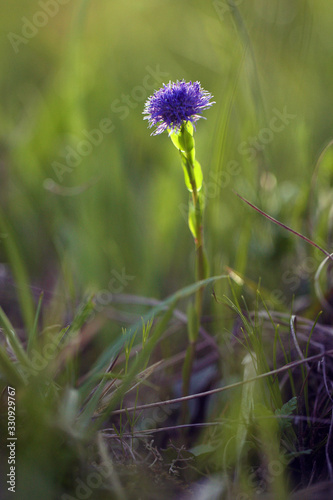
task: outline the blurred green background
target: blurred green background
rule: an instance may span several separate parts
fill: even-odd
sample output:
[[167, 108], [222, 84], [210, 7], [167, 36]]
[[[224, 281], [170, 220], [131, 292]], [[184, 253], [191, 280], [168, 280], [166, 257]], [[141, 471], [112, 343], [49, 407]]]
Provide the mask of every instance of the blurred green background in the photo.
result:
[[[320, 152], [332, 137], [333, 124], [332, 99], [333, 4], [324, 0], [259, 0], [234, 2], [194, 0], [156, 0], [118, 1], [102, 0], [34, 1], [13, 0], [3, 5], [1, 18], [0, 197], [3, 222], [0, 243], [0, 262], [7, 264], [13, 259], [6, 230], [11, 231], [27, 273], [25, 279], [36, 295], [43, 288], [48, 299], [53, 295], [66, 311], [90, 290], [109, 290], [115, 273], [133, 277], [118, 291], [162, 298], [194, 280], [193, 241], [183, 215], [188, 199], [179, 158], [167, 135], [151, 137], [142, 113], [145, 99], [165, 81], [182, 79], [198, 81], [213, 95], [216, 103], [197, 124], [196, 140], [197, 156], [202, 165], [207, 186], [206, 239], [212, 275], [223, 273], [226, 264], [270, 289], [280, 289], [288, 296], [299, 292], [302, 259], [312, 252], [302, 242], [270, 223], [235, 196], [235, 190], [278, 219], [329, 247], [332, 174], [332, 155], [328, 149], [318, 169], [318, 178], [309, 204], [311, 180]], [[280, 277], [289, 271], [298, 283], [296, 289]], [[2, 294], [9, 293], [10, 278], [5, 278]], [[271, 120], [282, 113], [283, 119]]]

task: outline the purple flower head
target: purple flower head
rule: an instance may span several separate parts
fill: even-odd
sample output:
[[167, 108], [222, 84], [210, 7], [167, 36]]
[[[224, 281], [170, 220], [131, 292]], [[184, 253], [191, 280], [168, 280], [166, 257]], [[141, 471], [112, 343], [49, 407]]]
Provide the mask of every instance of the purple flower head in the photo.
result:
[[213, 96], [202, 88], [199, 82], [190, 82], [186, 83], [184, 79], [175, 83], [170, 81], [148, 98], [143, 113], [148, 116], [143, 117], [149, 120], [149, 127], [158, 126], [152, 135], [156, 135], [161, 133], [168, 128], [173, 132], [178, 131], [183, 123], [189, 121], [193, 124], [200, 118], [204, 118], [200, 115], [203, 110], [207, 109], [214, 103], [209, 101]]

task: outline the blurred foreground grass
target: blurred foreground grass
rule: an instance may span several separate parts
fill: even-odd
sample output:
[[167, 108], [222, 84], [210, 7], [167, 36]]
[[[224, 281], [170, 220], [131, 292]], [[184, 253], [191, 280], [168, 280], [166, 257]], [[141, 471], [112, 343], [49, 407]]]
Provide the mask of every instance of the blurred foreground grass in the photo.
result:
[[[319, 310], [314, 293], [314, 274], [323, 258], [308, 245], [264, 219], [235, 196], [233, 189], [279, 220], [308, 236], [330, 251], [332, 234], [332, 152], [329, 147], [321, 158], [320, 154], [332, 138], [332, 22], [333, 6], [326, 1], [282, 0], [244, 2], [213, 1], [93, 1], [43, 2], [15, 0], [2, 8], [0, 52], [1, 67], [0, 144], [0, 302], [23, 342], [32, 333], [39, 293], [45, 291], [38, 332], [57, 333], [74, 319], [79, 304], [93, 292], [101, 309], [129, 293], [161, 300], [193, 281], [194, 258], [191, 237], [184, 220], [184, 207], [187, 203], [178, 156], [164, 135], [152, 139], [141, 116], [145, 99], [164, 82], [180, 79], [197, 80], [214, 95], [215, 105], [197, 125], [197, 152], [207, 184], [206, 237], [212, 275], [224, 274], [226, 265], [249, 280], [243, 291], [251, 309], [255, 304], [258, 281], [265, 291], [265, 304], [272, 310], [291, 312], [293, 294], [314, 305], [304, 313], [314, 321]], [[98, 358], [119, 340], [121, 328], [117, 322], [98, 317], [87, 337], [96, 340], [94, 349], [85, 351], [82, 363], [75, 359], [65, 378], [57, 380], [69, 407], [77, 411], [70, 392]], [[207, 328], [222, 348], [225, 331], [233, 330], [234, 315], [206, 294], [206, 314], [213, 326]], [[31, 428], [43, 425], [47, 435], [50, 414], [62, 406], [56, 398], [45, 404], [46, 417], [29, 407], [30, 392], [23, 392], [23, 401], [32, 416]], [[125, 325], [147, 311], [134, 297], [120, 311], [108, 310], [109, 316]], [[60, 462], [48, 459], [58, 435], [51, 434], [44, 458], [42, 441], [34, 444], [52, 473], [38, 492], [48, 491], [58, 478], [49, 479]], [[227, 352], [223, 354], [222, 372], [227, 380], [242, 377], [241, 356], [230, 359]], [[185, 333], [158, 348], [153, 360], [165, 359], [184, 348]], [[75, 447], [63, 452], [68, 460], [58, 474], [65, 488], [67, 471], [86, 455]], [[231, 292], [225, 279], [214, 285], [218, 297]], [[236, 415], [243, 396], [235, 397], [230, 414]], [[171, 397], [172, 387], [162, 387], [160, 397]], [[244, 474], [238, 462], [236, 474], [241, 486]], [[262, 427], [260, 440], [266, 442], [265, 432], [279, 433]], [[4, 386], [13, 374], [10, 370], [2, 379]], [[45, 381], [38, 379], [42, 385], [41, 394], [45, 395]], [[237, 430], [239, 444], [246, 438]], [[281, 453], [276, 447], [268, 453]], [[253, 349], [259, 356], [261, 346]], [[216, 440], [225, 443], [225, 435]], [[287, 353], [285, 362], [293, 360]]]

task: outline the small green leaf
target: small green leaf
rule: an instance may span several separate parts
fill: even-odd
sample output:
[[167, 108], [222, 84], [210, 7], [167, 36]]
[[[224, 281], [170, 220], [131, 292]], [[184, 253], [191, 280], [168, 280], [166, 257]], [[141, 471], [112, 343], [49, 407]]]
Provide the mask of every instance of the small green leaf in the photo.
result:
[[193, 136], [194, 128], [193, 129], [193, 124], [189, 121], [187, 121], [186, 124], [186, 129], [189, 134]]
[[192, 168], [188, 165], [188, 162], [186, 158], [182, 155], [182, 164], [183, 168], [185, 185], [190, 192], [193, 192], [193, 188], [191, 182], [188, 171], [188, 168]]
[[169, 128], [169, 135], [175, 147], [187, 156], [190, 154], [192, 156], [188, 159], [194, 158], [194, 154], [195, 142], [193, 136], [193, 126], [191, 122], [187, 122], [185, 126], [183, 125], [179, 131], [170, 132]]
[[188, 154], [193, 150], [195, 146], [195, 142], [192, 134], [193, 132], [193, 127], [192, 129], [192, 133], [189, 131], [187, 127], [182, 127], [179, 134], [179, 143], [181, 147], [182, 151], [183, 151], [187, 154]]
[[292, 413], [296, 410], [297, 406], [297, 396], [293, 397], [286, 403], [280, 408], [282, 409], [277, 409], [275, 412], [276, 415], [282, 415], [287, 416], [292, 415]]
[[197, 191], [200, 191], [202, 187], [203, 183], [203, 176], [201, 166], [199, 162], [195, 160], [194, 159], [193, 169], [193, 173], [197, 189]]
[[189, 228], [194, 238], [197, 239], [197, 233], [196, 214], [196, 210], [195, 208], [192, 200], [190, 200], [189, 203], [188, 222]]
[[195, 160], [192, 162], [187, 158], [185, 154], [181, 154], [182, 159], [182, 163], [184, 174], [184, 178], [187, 189], [191, 192], [193, 192], [193, 182], [198, 193], [201, 189], [203, 184], [203, 176], [201, 166], [199, 162]]
[[183, 152], [179, 140], [179, 132], [174, 132], [169, 135], [175, 147], [179, 150]]
[[[282, 406], [281, 409], [277, 409], [274, 414], [278, 417], [286, 417], [290, 416], [291, 417], [294, 411], [296, 410], [297, 406], [297, 397], [292, 397], [289, 401]], [[280, 429], [284, 431], [286, 429], [292, 426], [292, 418], [281, 418], [279, 420]]]

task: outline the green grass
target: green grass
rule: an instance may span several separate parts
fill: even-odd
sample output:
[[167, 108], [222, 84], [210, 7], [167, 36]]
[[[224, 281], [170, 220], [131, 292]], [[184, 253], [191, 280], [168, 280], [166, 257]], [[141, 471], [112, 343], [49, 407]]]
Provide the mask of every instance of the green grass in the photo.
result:
[[[308, 0], [237, 2], [173, 1], [70, 1], [64, 6], [54, 2], [56, 12], [25, 41], [15, 38], [42, 8], [38, 1], [14, 0], [2, 8], [0, 51], [0, 272], [1, 496], [6, 498], [7, 450], [7, 386], [16, 387], [17, 469], [17, 498], [53, 499], [78, 498], [178, 498], [185, 492], [194, 499], [199, 482], [210, 499], [286, 498], [309, 487], [331, 489], [333, 458], [331, 448], [332, 305], [330, 264], [316, 248], [264, 218], [235, 195], [235, 191], [272, 217], [332, 252], [332, 81], [333, 77], [331, 23], [333, 8], [329, 2]], [[189, 400], [192, 427], [180, 427], [181, 371], [187, 345], [187, 306], [199, 285], [193, 283], [195, 255], [184, 212], [188, 200], [177, 152], [165, 135], [152, 138], [142, 115], [145, 99], [165, 81], [183, 79], [201, 82], [217, 102], [196, 125], [196, 153], [206, 181], [205, 236], [211, 276], [230, 276], [206, 284], [202, 323], [192, 381], [193, 393], [217, 392]], [[85, 150], [81, 143], [89, 136], [96, 142]], [[63, 157], [71, 151], [69, 164]]]

